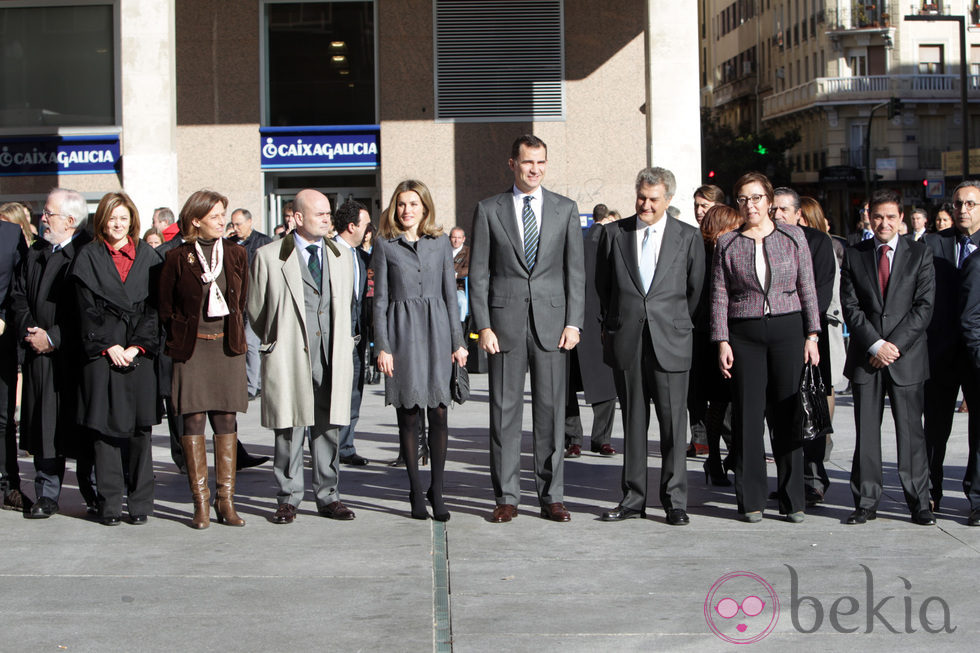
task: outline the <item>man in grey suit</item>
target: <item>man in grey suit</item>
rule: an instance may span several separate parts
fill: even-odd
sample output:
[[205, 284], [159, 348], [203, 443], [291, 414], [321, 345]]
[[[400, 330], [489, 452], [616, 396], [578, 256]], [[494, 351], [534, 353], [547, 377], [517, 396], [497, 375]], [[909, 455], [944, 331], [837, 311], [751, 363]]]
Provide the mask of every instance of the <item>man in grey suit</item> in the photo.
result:
[[563, 354], [577, 345], [584, 319], [584, 254], [577, 203], [540, 187], [547, 167], [547, 146], [539, 138], [525, 133], [514, 142], [509, 163], [515, 179], [513, 189], [479, 202], [474, 215], [469, 275], [472, 314], [482, 350], [487, 351], [490, 388], [490, 468], [496, 505], [491, 520], [496, 523], [510, 522], [517, 514], [520, 492], [520, 464], [524, 377], [530, 368], [533, 418], [534, 474], [542, 517], [566, 523], [571, 518], [563, 503], [563, 483], [566, 358]]
[[320, 514], [331, 519], [350, 520], [356, 515], [341, 502], [338, 487], [338, 449], [339, 427], [349, 422], [353, 368], [354, 339], [351, 324], [351, 305], [353, 289], [353, 262], [350, 254], [325, 237], [331, 226], [330, 200], [316, 190], [304, 189], [295, 197], [295, 232], [258, 250], [251, 269], [247, 307], [249, 319], [262, 344], [262, 371], [261, 425], [275, 430], [274, 471], [279, 490], [277, 494], [278, 507], [272, 520], [280, 525], [292, 523], [304, 494], [303, 445], [308, 430], [309, 436], [315, 501]]
[[666, 214], [676, 188], [674, 174], [663, 168], [642, 169], [636, 179], [636, 215], [606, 226], [600, 239], [595, 282], [600, 301], [605, 363], [612, 366], [624, 418], [623, 499], [617, 507], [601, 516], [605, 522], [646, 516], [647, 468], [647, 441], [650, 418], [649, 401], [653, 399], [659, 423], [662, 463], [660, 497], [669, 525], [684, 525], [690, 522], [687, 512], [686, 446], [687, 424], [686, 401], [693, 348], [693, 316], [699, 303], [705, 272], [703, 241], [698, 230]]
[[862, 524], [874, 518], [882, 493], [881, 420], [885, 394], [889, 397], [896, 430], [899, 478], [914, 522], [921, 525], [935, 525], [935, 518], [929, 507], [930, 480], [923, 421], [923, 384], [930, 374], [925, 332], [933, 312], [935, 278], [932, 252], [925, 245], [899, 236], [898, 225], [902, 222], [901, 199], [893, 190], [876, 191], [870, 202], [870, 220], [874, 236], [846, 249], [841, 274], [840, 292], [845, 321], [851, 332], [844, 372], [851, 381], [854, 395], [856, 438], [850, 482], [856, 510], [846, 519], [846, 524]]

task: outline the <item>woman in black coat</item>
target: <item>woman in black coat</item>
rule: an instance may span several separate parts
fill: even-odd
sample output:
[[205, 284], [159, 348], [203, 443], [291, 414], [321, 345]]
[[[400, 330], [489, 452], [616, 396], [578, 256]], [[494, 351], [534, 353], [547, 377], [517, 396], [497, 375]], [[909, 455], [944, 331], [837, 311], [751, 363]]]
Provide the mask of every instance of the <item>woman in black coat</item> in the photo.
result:
[[150, 431], [159, 421], [156, 408], [157, 384], [152, 359], [159, 349], [159, 329], [156, 302], [157, 279], [162, 261], [153, 248], [139, 239], [139, 216], [133, 201], [125, 193], [108, 193], [99, 203], [93, 223], [94, 240], [79, 253], [71, 272], [79, 308], [84, 364], [81, 371], [81, 403], [79, 409], [79, 423], [93, 432], [98, 500], [101, 522], [106, 525], [118, 525], [122, 512], [123, 491], [127, 492], [129, 516], [134, 524], [142, 524], [153, 511], [153, 475]]

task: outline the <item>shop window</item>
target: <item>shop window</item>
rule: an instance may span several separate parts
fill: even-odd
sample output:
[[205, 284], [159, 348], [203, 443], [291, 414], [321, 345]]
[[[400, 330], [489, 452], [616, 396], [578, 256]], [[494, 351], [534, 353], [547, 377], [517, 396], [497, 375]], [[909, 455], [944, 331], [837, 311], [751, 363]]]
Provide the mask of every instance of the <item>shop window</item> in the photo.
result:
[[93, 3], [83, 5], [39, 6], [9, 6], [21, 3], [4, 2], [0, 10], [0, 128], [31, 128], [86, 126], [111, 126], [117, 124], [115, 79], [116, 61], [116, 45], [113, 5]]
[[266, 69], [266, 125], [273, 126], [376, 124], [376, 86], [374, 2], [313, 2], [269, 3], [265, 5]]

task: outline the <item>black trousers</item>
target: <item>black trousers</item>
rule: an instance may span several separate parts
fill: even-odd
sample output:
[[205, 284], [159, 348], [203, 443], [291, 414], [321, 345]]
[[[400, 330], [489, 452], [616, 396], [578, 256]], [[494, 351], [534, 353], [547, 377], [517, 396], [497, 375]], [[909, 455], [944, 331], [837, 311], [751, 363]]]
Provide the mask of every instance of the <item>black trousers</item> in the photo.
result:
[[734, 361], [732, 372], [733, 412], [733, 439], [736, 452], [735, 487], [739, 513], [765, 510], [768, 494], [767, 475], [764, 440], [767, 414], [772, 428], [771, 445], [777, 468], [777, 490], [780, 512], [785, 514], [802, 511], [804, 507], [803, 456], [801, 444], [791, 431], [803, 362], [805, 337], [801, 314], [793, 313], [788, 315], [729, 321], [729, 332]]
[[[591, 404], [594, 416], [590, 437], [591, 446], [595, 447], [611, 443], [611, 437], [615, 416], [616, 398]], [[566, 405], [565, 432], [565, 447], [575, 444], [582, 446], [584, 433], [577, 396], [570, 393], [569, 401]]]
[[923, 383], [900, 387], [893, 383], [886, 369], [876, 373], [868, 383], [852, 384], [854, 397], [856, 436], [850, 483], [855, 507], [876, 510], [882, 493], [881, 424], [886, 392], [889, 398], [896, 429], [898, 473], [908, 507], [913, 514], [929, 507], [929, 472], [923, 421]]
[[98, 501], [102, 517], [121, 517], [124, 491], [128, 498], [129, 515], [149, 515], [153, 513], [154, 487], [150, 427], [137, 430], [130, 438], [119, 438], [94, 433], [95, 470], [97, 482]]
[[0, 337], [0, 499], [12, 490], [20, 490], [20, 478], [17, 454], [15, 411], [16, 405], [17, 361], [17, 353], [12, 325], [11, 324]]
[[659, 494], [663, 509], [687, 509], [686, 441], [687, 431], [687, 399], [689, 371], [673, 372], [664, 370], [657, 361], [649, 332], [644, 327], [641, 355], [634, 365], [626, 370], [613, 370], [623, 416], [624, 440], [622, 486], [623, 493], [622, 506], [639, 511], [645, 510], [647, 499], [647, 477], [648, 435], [650, 420], [650, 400], [654, 405], [658, 419], [662, 464]]
[[[980, 379], [969, 363], [970, 358], [964, 349], [944, 375], [931, 378], [924, 383], [924, 427], [930, 472], [931, 498], [938, 500], [943, 497], [944, 463], [948, 441], [950, 437], [957, 403], [957, 395], [961, 386], [968, 405], [980, 400]], [[980, 412], [971, 412], [969, 413], [970, 455], [966, 463], [966, 475], [964, 479], [964, 488], [973, 508], [980, 507], [980, 487], [975, 479], [980, 480], [980, 465], [975, 459], [974, 432], [980, 433]]]

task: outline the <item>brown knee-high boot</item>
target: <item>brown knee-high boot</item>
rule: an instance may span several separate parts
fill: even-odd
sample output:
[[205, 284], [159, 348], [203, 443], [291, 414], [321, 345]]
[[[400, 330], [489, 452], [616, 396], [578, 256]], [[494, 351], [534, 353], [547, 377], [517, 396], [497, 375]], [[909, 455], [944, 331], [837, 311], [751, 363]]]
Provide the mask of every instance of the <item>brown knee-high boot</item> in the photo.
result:
[[215, 505], [218, 522], [234, 526], [244, 526], [245, 522], [236, 512], [234, 504], [234, 498], [237, 446], [237, 433], [214, 434], [215, 453], [216, 495]]
[[206, 529], [210, 523], [210, 495], [208, 479], [208, 470], [205, 439], [205, 435], [183, 435], [180, 440], [184, 452], [190, 488], [194, 503], [194, 515], [191, 526], [196, 529]]

